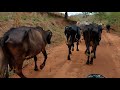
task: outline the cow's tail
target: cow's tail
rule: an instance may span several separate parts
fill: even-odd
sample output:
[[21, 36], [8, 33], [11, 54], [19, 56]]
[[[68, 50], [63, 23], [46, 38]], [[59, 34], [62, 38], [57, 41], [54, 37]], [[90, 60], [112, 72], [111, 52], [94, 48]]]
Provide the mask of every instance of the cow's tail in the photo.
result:
[[87, 46], [86, 55], [89, 56], [90, 56], [90, 39], [91, 31], [88, 27], [88, 32], [87, 30], [88, 34], [86, 35], [89, 35], [85, 38], [87, 38]]
[[31, 31], [31, 29], [27, 31], [25, 31], [24, 36], [22, 41], [28, 39], [29, 38], [29, 34]]
[[79, 29], [79, 27], [77, 27], [77, 35], [76, 33], [77, 38], [76, 36], [77, 41], [79, 41], [81, 36]]

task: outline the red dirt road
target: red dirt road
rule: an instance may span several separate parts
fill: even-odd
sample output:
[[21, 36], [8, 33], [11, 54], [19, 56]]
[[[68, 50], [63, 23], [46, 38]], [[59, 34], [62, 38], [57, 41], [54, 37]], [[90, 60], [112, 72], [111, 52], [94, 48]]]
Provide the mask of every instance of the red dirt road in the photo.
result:
[[[31, 78], [85, 78], [90, 74], [101, 74], [107, 78], [120, 78], [120, 37], [115, 35], [111, 33], [106, 33], [104, 30], [102, 34], [102, 39], [99, 46], [97, 47], [96, 58], [93, 65], [87, 65], [85, 64], [87, 59], [86, 55], [84, 53], [85, 49], [85, 45], [84, 41], [81, 42], [79, 46], [80, 51], [75, 51], [72, 52], [71, 61], [67, 60], [68, 49], [64, 41], [61, 45], [60, 45], [53, 48], [48, 49], [47, 51], [48, 55], [48, 59], [47, 60], [46, 65], [43, 70], [35, 71], [34, 70], [34, 63], [32, 58], [32, 62], [24, 68], [23, 67], [23, 72], [26, 77]], [[38, 56], [38, 67], [43, 61], [43, 56], [41, 52]], [[11, 75], [10, 78], [18, 78], [20, 77], [15, 74], [13, 75]], [[75, 50], [76, 50], [76, 46], [75, 45]]]

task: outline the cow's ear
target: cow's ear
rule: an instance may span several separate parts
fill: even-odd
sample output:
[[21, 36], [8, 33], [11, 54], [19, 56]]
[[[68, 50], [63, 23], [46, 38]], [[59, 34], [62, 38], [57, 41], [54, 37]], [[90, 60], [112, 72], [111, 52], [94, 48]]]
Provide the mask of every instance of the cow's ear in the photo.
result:
[[49, 30], [47, 30], [48, 34], [48, 36], [52, 36], [52, 32]]
[[46, 39], [48, 44], [52, 43], [50, 42], [52, 41], [50, 41], [52, 36], [52, 32], [49, 30], [47, 30], [47, 38]]
[[52, 34], [52, 31], [48, 30], [46, 30], [50, 33], [48, 34]]

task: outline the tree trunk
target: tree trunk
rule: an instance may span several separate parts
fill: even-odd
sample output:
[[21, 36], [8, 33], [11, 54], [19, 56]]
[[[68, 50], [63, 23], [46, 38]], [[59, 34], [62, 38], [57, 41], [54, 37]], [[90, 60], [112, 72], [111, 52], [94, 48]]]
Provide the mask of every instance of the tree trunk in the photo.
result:
[[69, 18], [68, 17], [68, 13], [66, 11], [65, 13], [65, 19]]

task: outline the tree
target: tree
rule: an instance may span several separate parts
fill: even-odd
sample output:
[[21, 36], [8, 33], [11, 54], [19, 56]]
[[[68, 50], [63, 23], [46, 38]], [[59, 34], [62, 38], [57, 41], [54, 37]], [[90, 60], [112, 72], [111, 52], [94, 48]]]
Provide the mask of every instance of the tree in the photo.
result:
[[65, 19], [69, 18], [68, 17], [68, 13], [66, 11], [65, 13]]
[[105, 20], [106, 15], [105, 12], [95, 12], [95, 17], [101, 22], [104, 18]]
[[90, 13], [93, 13], [91, 12], [82, 12], [83, 14], [83, 18], [87, 18], [88, 17]]

